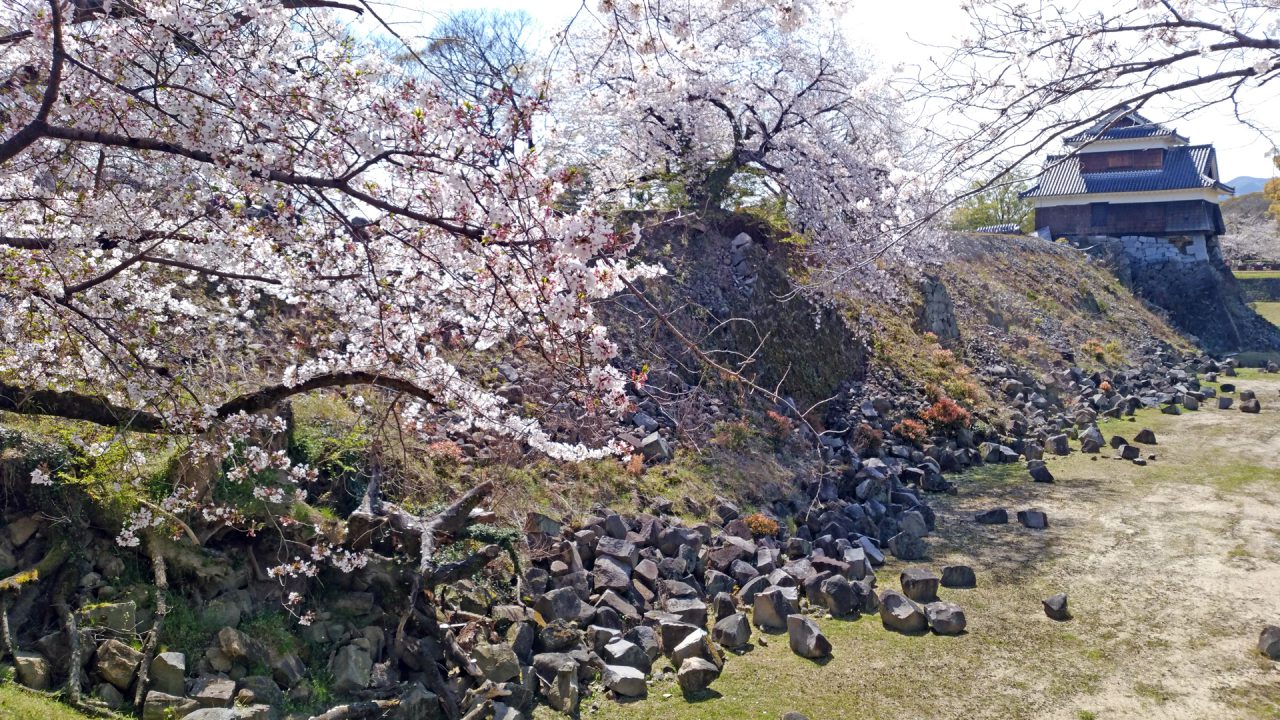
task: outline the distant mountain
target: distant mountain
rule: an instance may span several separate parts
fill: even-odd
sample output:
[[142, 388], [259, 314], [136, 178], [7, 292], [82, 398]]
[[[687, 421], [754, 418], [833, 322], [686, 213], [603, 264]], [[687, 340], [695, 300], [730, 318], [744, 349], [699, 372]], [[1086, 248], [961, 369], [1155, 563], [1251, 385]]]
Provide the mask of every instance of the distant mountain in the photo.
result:
[[1237, 196], [1239, 196], [1262, 191], [1268, 179], [1248, 176], [1239, 176], [1225, 183], [1234, 188]]

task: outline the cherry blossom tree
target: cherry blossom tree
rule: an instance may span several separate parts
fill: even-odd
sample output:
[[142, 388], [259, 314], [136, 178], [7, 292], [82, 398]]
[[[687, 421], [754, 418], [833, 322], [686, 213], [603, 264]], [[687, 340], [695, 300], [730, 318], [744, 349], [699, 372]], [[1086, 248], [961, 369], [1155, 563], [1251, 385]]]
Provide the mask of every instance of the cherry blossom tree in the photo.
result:
[[[562, 121], [553, 145], [585, 170], [604, 195], [640, 205], [671, 203], [690, 211], [713, 214], [724, 208], [733, 188], [755, 202], [779, 207], [792, 230], [807, 240], [815, 271], [850, 268], [895, 245], [915, 224], [918, 204], [929, 185], [906, 159], [910, 136], [899, 117], [897, 102], [881, 74], [836, 31], [831, 7], [732, 0], [726, 2], [670, 4], [637, 0], [584, 8], [567, 33], [562, 47], [565, 94], [572, 104], [556, 116]], [[665, 190], [674, 186], [685, 196], [673, 199]]]
[[[0, 45], [0, 186], [5, 274], [0, 283], [6, 409], [49, 412], [145, 430], [203, 428], [210, 420], [267, 408], [292, 394], [323, 387], [371, 384], [416, 397], [423, 407], [450, 407], [468, 422], [516, 436], [563, 457], [583, 457], [597, 450], [559, 445], [468, 376], [451, 357], [517, 336], [575, 378], [575, 401], [587, 409], [618, 409], [623, 405], [622, 376], [607, 363], [616, 350], [592, 312], [592, 301], [617, 292], [623, 280], [656, 272], [622, 260], [635, 235], [616, 230], [590, 206], [570, 215], [551, 208], [570, 176], [511, 136], [524, 132], [545, 104], [535, 96], [508, 104], [512, 121], [496, 128], [476, 103], [463, 104], [356, 39], [332, 2], [161, 1], [85, 9], [55, 0], [20, 0], [0, 10], [0, 25], [9, 30]], [[264, 330], [265, 316], [304, 318], [306, 334]]]

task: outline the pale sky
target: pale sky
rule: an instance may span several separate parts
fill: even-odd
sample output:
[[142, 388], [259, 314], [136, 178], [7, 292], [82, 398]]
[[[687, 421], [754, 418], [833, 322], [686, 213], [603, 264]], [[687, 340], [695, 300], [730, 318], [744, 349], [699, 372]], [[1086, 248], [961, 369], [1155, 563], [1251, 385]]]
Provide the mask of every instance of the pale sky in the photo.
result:
[[[854, 45], [870, 49], [872, 55], [887, 66], [913, 63], [943, 51], [934, 46], [949, 46], [968, 29], [968, 21], [957, 0], [906, 0], [869, 2], [854, 0], [853, 7], [843, 16], [843, 28]], [[1272, 145], [1252, 129], [1237, 121], [1227, 105], [1218, 105], [1191, 116], [1167, 122], [1193, 143], [1213, 143], [1217, 150], [1221, 177], [1228, 180], [1237, 176], [1272, 177], [1275, 168], [1267, 154]], [[582, 6], [582, 0], [440, 0], [430, 3], [429, 15], [441, 16], [455, 10], [477, 8], [526, 11], [545, 35], [556, 31]], [[393, 12], [389, 15], [405, 21], [396, 27], [404, 35], [424, 34], [430, 28], [419, 18], [421, 0], [401, 0], [407, 9]], [[1250, 95], [1252, 118], [1280, 118], [1280, 88]], [[1185, 100], [1170, 99], [1159, 102], [1153, 101], [1143, 109], [1144, 115], [1159, 123], [1181, 115]]]

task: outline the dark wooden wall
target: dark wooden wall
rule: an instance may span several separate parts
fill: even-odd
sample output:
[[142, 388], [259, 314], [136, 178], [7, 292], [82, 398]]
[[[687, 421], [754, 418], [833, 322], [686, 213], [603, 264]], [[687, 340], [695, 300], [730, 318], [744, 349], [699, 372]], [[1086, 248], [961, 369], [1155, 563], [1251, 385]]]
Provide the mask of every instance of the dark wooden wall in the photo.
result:
[[1101, 204], [1077, 205], [1040, 208], [1036, 210], [1035, 224], [1037, 228], [1048, 227], [1053, 236], [1107, 235], [1111, 236], [1134, 235], [1154, 235], [1197, 233], [1218, 234], [1222, 232], [1219, 208], [1212, 203], [1205, 201], [1181, 201], [1164, 203], [1105, 204], [1105, 208], [1094, 207]]
[[1161, 169], [1163, 166], [1164, 150], [1159, 148], [1150, 149], [1084, 153], [1079, 156], [1081, 171], [1086, 173], [1103, 172], [1110, 170], [1144, 170]]

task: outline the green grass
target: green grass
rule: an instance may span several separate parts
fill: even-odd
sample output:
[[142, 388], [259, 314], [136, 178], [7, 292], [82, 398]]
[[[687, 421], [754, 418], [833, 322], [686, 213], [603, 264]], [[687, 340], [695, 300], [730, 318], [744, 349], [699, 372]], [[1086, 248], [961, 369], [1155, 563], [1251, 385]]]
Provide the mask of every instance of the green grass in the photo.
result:
[[1272, 270], [1237, 270], [1232, 272], [1236, 279], [1280, 279], [1280, 271]]
[[1258, 302], [1249, 304], [1255, 311], [1265, 319], [1275, 325], [1280, 326], [1280, 302]]
[[0, 683], [0, 716], [6, 720], [85, 720], [89, 717], [49, 697], [22, 689], [13, 685]]

